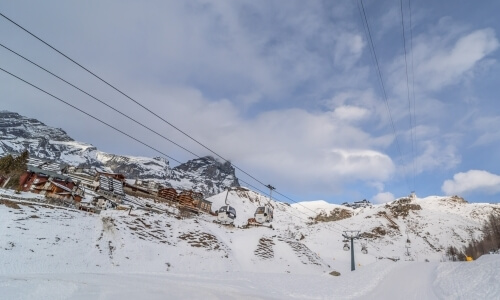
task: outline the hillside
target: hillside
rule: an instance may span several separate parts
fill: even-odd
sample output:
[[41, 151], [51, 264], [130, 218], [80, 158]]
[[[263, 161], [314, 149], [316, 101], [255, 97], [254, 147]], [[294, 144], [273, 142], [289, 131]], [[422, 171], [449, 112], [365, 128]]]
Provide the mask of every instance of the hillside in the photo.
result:
[[[480, 295], [489, 298], [500, 295], [498, 289], [476, 289], [498, 279], [498, 272], [491, 273], [500, 263], [499, 258], [482, 258], [477, 262], [458, 268], [461, 263], [439, 263], [443, 258], [441, 248], [449, 243], [460, 244], [467, 236], [480, 234], [477, 229], [485, 215], [499, 209], [498, 205], [480, 204], [469, 204], [449, 198], [431, 197], [414, 200], [422, 209], [411, 210], [404, 216], [392, 214], [397, 203], [354, 210], [351, 218], [335, 222], [314, 222], [294, 206], [313, 213], [302, 206], [271, 202], [275, 209], [273, 228], [240, 228], [253, 213], [257, 206], [268, 202], [267, 198], [247, 189], [241, 188], [228, 194], [228, 202], [238, 210], [236, 227], [226, 227], [213, 223], [214, 217], [207, 215], [186, 219], [177, 217], [173, 208], [157, 204], [153, 206], [166, 210], [161, 214], [134, 208], [129, 216], [127, 211], [108, 210], [98, 215], [32, 202], [43, 198], [37, 195], [25, 193], [13, 196], [23, 197], [29, 202], [5, 199], [14, 195], [2, 190], [0, 208], [0, 256], [0, 290], [17, 300], [27, 286], [36, 287], [36, 298], [52, 297], [78, 299], [108, 295], [106, 299], [132, 299], [139, 292], [150, 299], [160, 299], [166, 295], [183, 299], [211, 296], [217, 298], [290, 299], [321, 298], [398, 299], [397, 295], [405, 295], [407, 291], [402, 289], [411, 277], [420, 279], [409, 281], [419, 293], [414, 294], [430, 299], [463, 295]], [[350, 273], [350, 252], [343, 251], [340, 233], [343, 227], [358, 228], [367, 233], [378, 227], [385, 229], [388, 234], [370, 237], [366, 256], [359, 252], [359, 243], [355, 246], [357, 270]], [[402, 232], [407, 227], [420, 235], [410, 233], [414, 262], [404, 261], [406, 237]], [[474, 288], [457, 287], [455, 283], [466, 283], [470, 278], [470, 272], [479, 270], [489, 272], [495, 277], [475, 277]], [[210, 198], [215, 208], [224, 204], [225, 192]], [[399, 256], [401, 260], [397, 262], [378, 258]], [[333, 270], [341, 272], [341, 277], [333, 277], [327, 274]], [[324, 208], [317, 201], [316, 209], [332, 209], [330, 203]], [[381, 212], [391, 213], [392, 224]], [[23, 278], [21, 282], [12, 279]]]
[[[273, 201], [269, 202], [274, 208], [273, 228], [241, 228], [253, 214], [258, 206], [268, 203], [268, 198], [247, 189], [241, 188], [228, 194], [228, 203], [237, 210], [236, 227], [226, 227], [213, 223], [215, 217], [204, 214], [194, 218], [182, 219], [176, 216], [174, 208], [159, 204], [152, 205], [168, 212], [161, 214], [135, 209], [132, 217], [121, 211], [110, 210], [94, 215], [68, 209], [55, 209], [30, 205], [21, 205], [17, 211], [2, 204], [2, 227], [9, 230], [2, 232], [2, 241], [15, 244], [8, 254], [33, 257], [33, 253], [46, 253], [48, 249], [71, 248], [63, 262], [76, 255], [88, 261], [73, 266], [80, 271], [96, 271], [105, 266], [111, 267], [118, 263], [121, 269], [135, 270], [139, 268], [160, 271], [165, 269], [157, 263], [173, 265], [170, 269], [180, 272], [207, 271], [321, 273], [335, 270], [343, 272], [349, 270], [350, 253], [342, 250], [343, 243], [341, 234], [345, 230], [359, 230], [364, 238], [355, 243], [356, 261], [362, 265], [370, 264], [381, 258], [400, 258], [400, 260], [443, 261], [445, 248], [451, 245], [461, 248], [472, 238], [481, 237], [480, 227], [489, 214], [500, 212], [500, 205], [468, 203], [453, 198], [431, 197], [413, 200], [411, 205], [421, 209], [399, 210], [402, 206], [397, 202], [355, 210], [351, 209], [353, 216], [336, 222], [313, 222], [312, 211], [305, 210], [306, 203], [290, 205]], [[226, 193], [221, 193], [209, 198], [213, 210], [223, 206]], [[367, 243], [368, 254], [364, 255], [359, 252], [361, 243]], [[41, 271], [46, 265], [37, 266], [37, 260], [32, 267]], [[38, 244], [32, 244], [35, 237], [43, 238]], [[35, 197], [34, 194], [23, 193], [24, 197]], [[147, 201], [137, 199], [137, 203], [143, 203]], [[52, 264], [50, 256], [46, 263]]]

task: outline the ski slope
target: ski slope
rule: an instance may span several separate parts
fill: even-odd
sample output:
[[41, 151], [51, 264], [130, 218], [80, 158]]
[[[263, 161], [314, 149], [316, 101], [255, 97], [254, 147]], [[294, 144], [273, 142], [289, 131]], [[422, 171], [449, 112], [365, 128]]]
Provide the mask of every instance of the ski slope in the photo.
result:
[[[393, 206], [379, 206], [356, 210], [351, 218], [334, 222], [316, 223], [292, 206], [274, 202], [249, 190], [242, 189], [228, 194], [228, 203], [238, 210], [236, 227], [227, 227], [216, 224], [213, 216], [205, 215], [184, 220], [171, 213], [158, 214], [134, 208], [129, 216], [128, 211], [108, 210], [99, 215], [37, 203], [0, 200], [0, 294], [3, 299], [267, 299], [500, 299], [500, 255], [487, 255], [474, 262], [441, 262], [443, 255], [439, 248], [463, 237], [464, 232], [477, 234], [481, 221], [495, 206], [458, 203], [442, 198], [416, 199], [422, 210], [412, 211], [404, 218], [391, 215], [395, 227], [380, 212], [390, 212]], [[350, 272], [350, 252], [342, 250], [342, 238], [340, 234], [343, 227], [353, 227], [369, 232], [374, 225], [389, 230], [386, 235], [372, 239], [368, 245], [369, 252], [366, 256], [360, 253], [359, 243], [355, 243], [356, 271]], [[276, 212], [272, 228], [240, 228], [247, 218], [253, 217], [256, 206], [272, 203]], [[414, 261], [404, 261], [405, 228], [412, 228], [416, 232], [429, 231], [430, 235], [412, 236], [412, 251], [417, 254]], [[222, 193], [211, 198], [214, 210], [225, 204], [226, 194]], [[437, 239], [435, 253], [425, 241], [432, 241], [431, 236]], [[400, 255], [402, 259], [396, 262], [379, 258]], [[40, 195], [22, 193], [26, 200], [33, 200]], [[310, 209], [325, 209], [319, 201]], [[340, 276], [330, 276], [331, 271], [341, 272]], [[145, 199], [134, 199], [143, 203]]]
[[0, 275], [0, 289], [3, 299], [231, 299], [408, 299], [500, 299], [500, 255], [486, 255], [473, 262], [420, 263], [414, 262], [395, 263], [382, 261], [362, 269], [335, 277], [328, 275], [274, 274], [265, 274], [246, 272], [222, 273], [159, 274], [154, 272], [96, 273], [46, 273], [6, 275]]

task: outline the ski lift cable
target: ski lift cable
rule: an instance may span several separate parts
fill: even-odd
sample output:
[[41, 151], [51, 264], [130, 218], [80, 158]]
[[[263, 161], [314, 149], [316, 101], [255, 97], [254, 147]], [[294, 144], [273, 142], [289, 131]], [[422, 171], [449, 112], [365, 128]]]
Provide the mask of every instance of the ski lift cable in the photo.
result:
[[25, 60], [39, 68], [49, 74], [71, 86], [76, 89], [95, 100], [116, 112], [155, 134], [175, 145], [178, 147], [199, 158], [201, 157], [188, 149], [182, 146], [149, 127], [140, 122], [119, 110], [108, 104], [104, 101], [92, 95], [73, 84], [69, 82], [57, 75], [36, 63], [15, 51], [0, 43], [0, 46], [21, 58]]
[[[170, 122], [160, 116], [154, 112], [113, 85], [71, 58], [67, 55], [53, 46], [11, 19], [6, 16], [0, 12], [0, 16], [1, 16], [36, 39], [64, 57], [84, 70], [105, 84], [130, 100], [145, 110], [173, 128], [179, 132], [215, 155], [224, 161], [229, 163], [236, 169], [237, 169], [251, 178], [260, 184], [267, 186], [263, 182], [229, 161], [220, 155], [216, 152], [194, 138]], [[194, 155], [196, 155], [188, 150], [187, 151]], [[290, 198], [286, 197], [287, 199], [291, 200]], [[284, 196], [283, 194], [280, 195]]]
[[[86, 115], [99, 122], [132, 139], [143, 145], [164, 156], [176, 162], [181, 163], [180, 161], [151, 146], [132, 136], [127, 133], [104, 121], [81, 109], [58, 97], [29, 82], [10, 72], [0, 67], [0, 70], [9, 75], [29, 85], [38, 90], [59, 101]], [[284, 212], [290, 215], [301, 219], [308, 223], [308, 221], [302, 218], [286, 212]], [[254, 188], [258, 190], [255, 186]]]
[[[414, 136], [413, 134], [415, 148], [416, 146], [417, 148], [417, 134], [416, 111], [415, 88], [415, 77], [414, 68], [413, 45], [413, 38], [412, 17], [411, 0], [408, 0], [409, 17], [410, 25], [410, 45], [411, 61], [412, 83], [413, 108], [413, 120]], [[417, 162], [418, 160], [418, 156], [415, 156], [414, 161], [415, 175], [416, 177], [416, 171], [418, 166]], [[414, 190], [416, 190], [416, 184], [414, 181], [413, 187], [414, 185]], [[415, 182], [415, 178], [414, 176], [414, 180]]]
[[[300, 219], [307, 223], [310, 222], [311, 222], [311, 217], [307, 214], [304, 212], [300, 210], [296, 210], [299, 212], [303, 214], [309, 218], [309, 220], [307, 220], [303, 218], [296, 215], [290, 213], [285, 210], [279, 212], [284, 212], [284, 213], [296, 218]], [[328, 227], [332, 230], [338, 233], [342, 233], [342, 231], [341, 230], [331, 226], [333, 225], [329, 223], [325, 223], [326, 227]], [[248, 185], [249, 186], [263, 194], [265, 194], [266, 193], [256, 187], [240, 179], [241, 182]], [[348, 228], [340, 224], [335, 224], [346, 228]], [[270, 204], [270, 202], [268, 199], [268, 204]]]
[[153, 111], [141, 103], [130, 96], [99, 76], [71, 58], [67, 55], [25, 28], [0, 12], [0, 16], [1, 16], [16, 26], [30, 35], [44, 44], [64, 57], [102, 82], [131, 101], [159, 119], [179, 132], [188, 138], [212, 153], [224, 161], [230, 163], [232, 166], [262, 185], [267, 186], [263, 182], [229, 161], [210, 148], [205, 145], [193, 137]]
[[406, 169], [405, 162], [402, 153], [401, 148], [397, 134], [389, 103], [385, 85], [384, 85], [379, 62], [376, 53], [375, 48], [370, 29], [366, 12], [364, 7], [363, 0], [360, 0], [361, 8], [359, 10], [362, 21], [364, 27], [366, 24], [366, 29], [365, 34], [368, 34], [367, 38], [368, 42], [372, 49], [376, 68], [379, 81], [383, 94], [383, 98], [384, 98], [390, 121], [393, 133], [396, 143], [403, 169], [404, 178], [409, 189], [410, 189], [410, 184], [409, 186], [408, 180], [405, 169]]
[[[230, 163], [234, 167], [242, 172], [257, 182], [267, 187], [268, 186], [261, 181], [251, 175], [224, 158], [175, 126], [159, 116], [132, 98], [97, 75], [63, 53], [23, 27], [0, 12], [0, 16], [6, 19], [38, 40], [43, 43], [92, 75], [126, 97], [151, 113], [169, 125], [205, 148], [225, 161]], [[90, 114], [81, 110], [59, 98], [28, 82], [7, 71], [2, 69], [5, 72], [32, 86], [62, 102], [72, 107], [89, 116], [125, 135], [131, 138], [153, 150], [181, 164], [181, 162], [146, 144], [127, 134], [123, 131], [110, 125], [103, 121], [98, 119]], [[77, 89], [105, 105], [113, 109], [113, 108], [94, 97], [40, 66], [10, 49], [2, 45], [6, 49], [21, 57], [45, 71]], [[316, 212], [296, 201], [277, 191], [276, 193], [316, 214]], [[152, 131], [197, 157], [199, 156], [156, 132], [152, 130]], [[137, 123], [141, 124], [133, 119], [114, 109], [116, 111], [127, 117]], [[308, 215], [301, 211], [300, 212]], [[338, 225], [345, 227], [339, 224]]]
[[[239, 179], [241, 182], [245, 184], [259, 192], [265, 195], [265, 192], [256, 187], [241, 179]], [[310, 222], [310, 220], [305, 219], [296, 215], [290, 213], [284, 210], [279, 212], [284, 212], [284, 213], [296, 218], [300, 219], [307, 223], [308, 222]], [[268, 204], [270, 204], [270, 202], [268, 199]], [[296, 211], [303, 213], [299, 210]], [[305, 215], [309, 217], [308, 215], [304, 213]]]
[[407, 89], [408, 109], [410, 125], [411, 142], [412, 150], [413, 174], [413, 190], [415, 190], [415, 162], [415, 148], [413, 134], [414, 136], [413, 119], [411, 108], [410, 85], [409, 81], [408, 68], [408, 64], [407, 53], [405, 28], [404, 21], [403, 4], [403, 0], [400, 0], [400, 8], [401, 20], [402, 32], [403, 46], [405, 62], [406, 84]]
[[[105, 122], [85, 111], [48, 92], [29, 82], [6, 70], [0, 67], [0, 70], [25, 83], [40, 91], [57, 100], [75, 109], [101, 123], [113, 129], [134, 140], [153, 150], [166, 157], [175, 161], [180, 162], [174, 158], [147, 144], [130, 135], [108, 123]], [[287, 214], [300, 219], [307, 222], [309, 221], [300, 217], [289, 213], [285, 211], [282, 211]], [[250, 187], [252, 185], [247, 183]], [[256, 187], [252, 187], [258, 190]], [[245, 183], [242, 179], [241, 181]]]
[[97, 121], [132, 139], [141, 144], [162, 155], [166, 157], [179, 163], [181, 162], [174, 158], [157, 149], [134, 137], [127, 133], [108, 123], [79, 108], [64, 100], [50, 93], [31, 83], [4, 69], [0, 67], [0, 70], [25, 83], [40, 91], [53, 98], [75, 109]]

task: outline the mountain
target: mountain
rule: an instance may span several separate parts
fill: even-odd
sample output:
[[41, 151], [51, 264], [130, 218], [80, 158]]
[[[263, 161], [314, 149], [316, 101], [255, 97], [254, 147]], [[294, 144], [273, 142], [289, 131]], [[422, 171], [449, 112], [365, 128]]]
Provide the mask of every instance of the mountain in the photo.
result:
[[[148, 202], [153, 206], [166, 212], [161, 214], [141, 210], [136, 206], [129, 215], [127, 211], [108, 210], [96, 215], [65, 208], [58, 209], [37, 203], [21, 203], [9, 201], [0, 189], [0, 218], [5, 229], [0, 232], [1, 247], [11, 251], [0, 251], [0, 256], [17, 266], [29, 261], [29, 272], [41, 272], [49, 266], [59, 273], [69, 267], [64, 262], [71, 262], [71, 270], [75, 272], [100, 272], [107, 269], [116, 272], [175, 272], [179, 273], [202, 272], [231, 272], [317, 274], [328, 273], [334, 270], [343, 273], [350, 271], [350, 252], [342, 249], [344, 245], [342, 234], [347, 230], [358, 230], [362, 238], [355, 241], [356, 266], [361, 269], [380, 260], [423, 261], [439, 262], [447, 259], [444, 252], [448, 246], [453, 245], [460, 249], [472, 239], [482, 236], [480, 228], [491, 213], [500, 214], [500, 205], [469, 203], [457, 197], [435, 197], [417, 198], [407, 201], [405, 197], [390, 203], [355, 209], [316, 201], [311, 204], [306, 202], [290, 205], [272, 200], [253, 191], [241, 187], [209, 197], [214, 210], [228, 203], [238, 211], [234, 227], [221, 226], [213, 222], [216, 218], [207, 214], [186, 218], [179, 218], [176, 214], [176, 209], [165, 204]], [[257, 206], [270, 205], [274, 207], [274, 220], [271, 228], [259, 227], [244, 228], [248, 218], [252, 218]], [[321, 222], [314, 220], [322, 210], [328, 213], [334, 209], [345, 209], [351, 212], [352, 216], [336, 221]], [[12, 195], [31, 201], [40, 195], [25, 193]], [[369, 252], [363, 255], [360, 250], [364, 244]], [[38, 255], [43, 255], [43, 259], [37, 260]]]
[[229, 162], [222, 163], [211, 157], [205, 157], [194, 159], [175, 167], [171, 168], [167, 159], [159, 157], [151, 158], [111, 154], [100, 151], [93, 145], [73, 140], [63, 129], [50, 127], [35, 119], [25, 117], [13, 112], [0, 111], [0, 156], [9, 153], [20, 153], [27, 149], [32, 157], [64, 163], [77, 166], [95, 167], [110, 172], [122, 173], [129, 179], [140, 179], [153, 180], [167, 186], [171, 186], [178, 189], [192, 189], [202, 193], [207, 197], [223, 191], [226, 186], [239, 186], [235, 171]]
[[[242, 226], [252, 217], [257, 207], [268, 204], [275, 208], [275, 221], [273, 225], [279, 232], [270, 240], [275, 244], [284, 237], [303, 240], [312, 253], [320, 254], [323, 260], [322, 264], [344, 255], [342, 234], [348, 230], [359, 231], [362, 238], [360, 243], [367, 247], [369, 252], [379, 257], [397, 257], [416, 260], [424, 258], [439, 260], [444, 256], [445, 249], [449, 246], [460, 248], [473, 239], [477, 239], [482, 235], [481, 227], [491, 213], [500, 214], [500, 205], [494, 204], [468, 203], [458, 196], [417, 198], [405, 197], [389, 203], [354, 209], [355, 208], [319, 201], [311, 201], [289, 205], [269, 199], [265, 196], [244, 188], [238, 188], [228, 194], [221, 191], [228, 186], [240, 186], [230, 163], [222, 163], [211, 157], [198, 158], [171, 168], [167, 159], [115, 155], [102, 152], [91, 145], [75, 141], [68, 136], [63, 130], [50, 127], [34, 119], [27, 118], [13, 112], [0, 112], [0, 153], [20, 152], [26, 148], [34, 156], [68, 163], [73, 165], [84, 164], [103, 168], [110, 171], [123, 173], [129, 178], [138, 178], [154, 180], [179, 189], [194, 189], [204, 193], [212, 203], [213, 211], [224, 205], [227, 197], [228, 204], [236, 208], [238, 216], [235, 222], [236, 226]], [[370, 262], [376, 256], [366, 256], [361, 262]], [[270, 236], [257, 236], [268, 240]], [[232, 247], [227, 242], [224, 247]]]

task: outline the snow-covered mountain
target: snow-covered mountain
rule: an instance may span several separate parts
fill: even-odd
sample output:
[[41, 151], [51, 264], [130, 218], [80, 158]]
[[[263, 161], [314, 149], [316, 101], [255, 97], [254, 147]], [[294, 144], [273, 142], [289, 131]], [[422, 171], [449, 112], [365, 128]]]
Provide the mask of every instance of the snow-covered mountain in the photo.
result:
[[210, 157], [205, 157], [194, 159], [175, 167], [171, 168], [167, 159], [159, 157], [152, 158], [110, 154], [100, 151], [90, 144], [79, 142], [72, 139], [64, 130], [48, 126], [35, 119], [25, 117], [13, 112], [0, 111], [0, 156], [9, 153], [19, 153], [27, 149], [32, 157], [60, 162], [76, 166], [93, 166], [111, 172], [123, 173], [128, 179], [140, 179], [155, 180], [162, 184], [180, 189], [192, 189], [202, 193], [207, 197], [223, 191], [226, 186], [239, 186], [234, 169], [230, 163], [222, 163]]
[[[167, 294], [176, 298], [202, 298], [208, 295], [220, 295], [214, 298], [240, 298], [245, 294], [257, 299], [328, 298], [398, 299], [409, 291], [399, 288], [411, 280], [413, 284], [424, 285], [430, 290], [418, 291], [424, 299], [433, 299], [433, 292], [446, 299], [466, 295], [474, 298], [493, 299], [499, 295], [499, 289], [477, 289], [477, 283], [464, 288], [453, 287], [456, 282], [466, 283], [470, 280], [496, 285], [500, 260], [486, 260], [495, 267], [485, 269], [476, 264], [459, 269], [461, 263], [445, 264], [444, 249], [451, 244], [461, 248], [470, 239], [481, 235], [480, 227], [490, 213], [500, 213], [500, 205], [469, 203], [458, 197], [403, 198], [390, 203], [355, 209], [322, 201], [306, 202], [290, 205], [272, 200], [246, 188], [236, 189], [209, 197], [214, 210], [228, 203], [237, 210], [236, 227], [227, 227], [214, 223], [215, 217], [205, 214], [186, 219], [177, 216], [175, 208], [159, 203], [149, 204], [166, 212], [156, 213], [135, 208], [132, 212], [117, 210], [102, 211], [100, 215], [46, 205], [40, 195], [25, 193], [18, 194], [0, 189], [0, 255], [0, 276], [8, 283], [7, 287], [0, 282], [0, 291], [21, 291], [26, 282], [46, 285], [47, 280], [55, 280], [67, 295], [75, 296], [74, 292], [78, 289], [82, 299], [95, 294], [117, 295], [113, 287], [120, 291], [129, 283], [139, 288], [140, 295], [152, 299], [160, 299]], [[271, 228], [243, 226], [261, 204], [274, 206], [274, 220]], [[350, 272], [350, 251], [343, 251], [343, 230], [359, 230], [363, 239], [355, 241], [356, 272]], [[484, 270], [490, 275], [472, 278], [470, 272], [480, 272]], [[80, 274], [90, 274], [99, 277], [99, 281], [84, 279]], [[73, 278], [71, 282], [79, 286], [67, 290], [67, 278]], [[134, 296], [134, 289], [127, 289], [128, 293], [119, 293], [127, 298]], [[44, 289], [33, 295], [57, 295]], [[360, 250], [362, 244], [367, 244], [368, 254], [362, 254]], [[168, 285], [169, 289], [161, 288], [163, 294], [157, 294], [158, 286]], [[340, 272], [340, 277], [329, 276], [333, 271]], [[31, 202], [23, 202], [9, 197], [19, 197]], [[26, 279], [15, 281], [9, 280], [20, 276]], [[136, 203], [149, 201], [145, 199], [136, 199]], [[32, 202], [38, 197], [43, 203]], [[455, 278], [456, 273], [467, 277]], [[150, 278], [164, 278], [156, 281]]]

